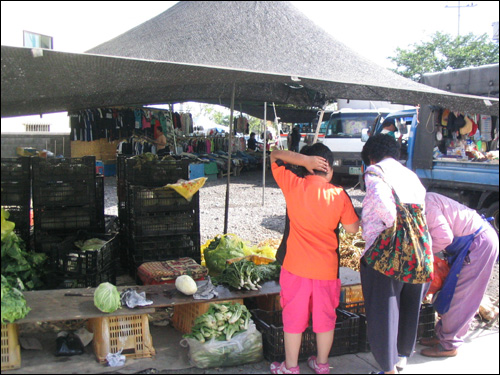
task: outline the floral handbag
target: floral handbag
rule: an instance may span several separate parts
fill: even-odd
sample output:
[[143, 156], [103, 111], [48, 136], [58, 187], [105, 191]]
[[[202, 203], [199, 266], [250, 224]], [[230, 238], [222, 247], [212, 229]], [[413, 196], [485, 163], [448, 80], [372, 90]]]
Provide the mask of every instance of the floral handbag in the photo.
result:
[[382, 179], [391, 189], [395, 200], [397, 211], [397, 217], [393, 226], [383, 231], [377, 238], [373, 244], [365, 253], [363, 257], [367, 265], [387, 276], [406, 283], [419, 284], [431, 282], [433, 278], [433, 255], [430, 242], [430, 236], [423, 211], [423, 206], [418, 204], [410, 204], [402, 203], [395, 191], [380, 175], [370, 171], [365, 173], [374, 175]]

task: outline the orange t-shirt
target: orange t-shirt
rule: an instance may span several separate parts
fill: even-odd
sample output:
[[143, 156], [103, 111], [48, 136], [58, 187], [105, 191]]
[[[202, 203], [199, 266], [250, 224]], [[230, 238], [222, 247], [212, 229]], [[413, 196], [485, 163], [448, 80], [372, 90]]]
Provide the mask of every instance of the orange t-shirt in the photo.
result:
[[282, 266], [291, 273], [301, 277], [320, 280], [334, 280], [338, 278], [339, 261], [338, 244], [337, 236], [334, 231], [338, 228], [339, 222], [346, 225], [354, 224], [358, 218], [351, 201], [344, 189], [328, 183], [322, 176], [309, 175], [304, 178], [299, 177], [282, 166], [272, 163], [272, 174], [285, 197], [290, 223], [290, 230], [286, 245], [286, 255]]

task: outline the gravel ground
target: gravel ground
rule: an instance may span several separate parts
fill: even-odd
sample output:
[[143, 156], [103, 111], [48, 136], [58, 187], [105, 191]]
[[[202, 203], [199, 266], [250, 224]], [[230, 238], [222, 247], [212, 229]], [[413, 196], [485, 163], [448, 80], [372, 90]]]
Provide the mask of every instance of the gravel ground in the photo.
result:
[[[255, 245], [262, 241], [270, 239], [281, 239], [285, 223], [285, 201], [269, 170], [265, 174], [265, 193], [263, 193], [263, 182], [262, 169], [252, 171], [244, 171], [238, 176], [231, 176], [230, 181], [228, 227], [228, 233], [233, 233], [251, 244]], [[227, 182], [226, 177], [211, 181], [207, 181], [205, 185], [200, 191], [200, 236], [201, 244], [224, 232], [224, 223]], [[110, 215], [118, 215], [117, 210], [116, 181], [115, 177], [106, 177], [105, 182], [105, 214]], [[365, 192], [355, 188], [356, 180], [343, 180], [342, 184], [351, 197], [355, 207], [361, 207]], [[499, 298], [499, 265], [497, 261], [486, 293], [494, 302]]]

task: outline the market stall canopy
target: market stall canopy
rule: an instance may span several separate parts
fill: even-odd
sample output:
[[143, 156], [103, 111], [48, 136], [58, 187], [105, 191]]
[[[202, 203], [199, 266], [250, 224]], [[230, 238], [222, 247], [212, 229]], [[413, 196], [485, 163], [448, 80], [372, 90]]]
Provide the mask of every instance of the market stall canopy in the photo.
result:
[[498, 98], [486, 101], [482, 98], [449, 93], [404, 78], [361, 57], [317, 26], [288, 2], [180, 2], [156, 17], [109, 41], [82, 54], [2, 46], [2, 70], [1, 113], [3, 117], [113, 106], [172, 103], [194, 101], [229, 106], [233, 83], [236, 83], [235, 104], [263, 102], [319, 108], [329, 101], [340, 99], [387, 101], [404, 104], [439, 105], [453, 110], [498, 115]]

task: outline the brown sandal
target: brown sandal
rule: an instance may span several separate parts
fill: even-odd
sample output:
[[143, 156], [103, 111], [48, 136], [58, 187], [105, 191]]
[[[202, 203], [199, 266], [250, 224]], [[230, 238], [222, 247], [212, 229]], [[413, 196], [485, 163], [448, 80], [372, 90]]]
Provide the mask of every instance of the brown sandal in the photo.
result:
[[425, 338], [421, 338], [419, 342], [420, 344], [420, 345], [432, 347], [439, 344], [440, 342], [438, 338], [436, 337], [429, 337]]
[[423, 349], [421, 350], [420, 354], [424, 356], [431, 357], [453, 357], [457, 355], [457, 349], [447, 350], [446, 350], [439, 344], [432, 347]]

